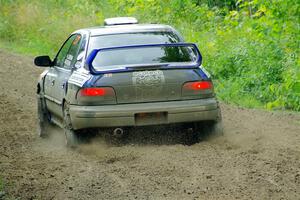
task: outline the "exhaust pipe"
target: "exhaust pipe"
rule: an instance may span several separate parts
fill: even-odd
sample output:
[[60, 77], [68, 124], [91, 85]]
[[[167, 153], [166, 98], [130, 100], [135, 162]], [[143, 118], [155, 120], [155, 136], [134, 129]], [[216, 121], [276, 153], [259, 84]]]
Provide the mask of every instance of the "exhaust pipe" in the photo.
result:
[[188, 128], [187, 131], [188, 134], [193, 134], [194, 133], [194, 129], [192, 128]]
[[115, 137], [119, 137], [119, 138], [123, 136], [124, 134], [124, 130], [121, 128], [116, 128], [115, 130], [114, 128], [113, 135]]

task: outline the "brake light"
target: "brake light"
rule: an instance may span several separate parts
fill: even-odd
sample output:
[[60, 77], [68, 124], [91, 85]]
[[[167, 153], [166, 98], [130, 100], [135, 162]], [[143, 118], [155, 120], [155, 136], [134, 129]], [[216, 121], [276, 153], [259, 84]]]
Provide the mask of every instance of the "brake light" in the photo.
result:
[[213, 89], [213, 85], [212, 82], [208, 81], [198, 81], [194, 82], [189, 82], [184, 84], [183, 88], [189, 90], [208, 90]]
[[115, 94], [114, 95], [114, 90], [112, 88], [108, 87], [96, 88], [97, 87], [93, 88], [84, 88], [80, 90], [80, 96], [88, 96], [95, 97], [99, 96], [97, 97], [104, 96], [114, 96]]

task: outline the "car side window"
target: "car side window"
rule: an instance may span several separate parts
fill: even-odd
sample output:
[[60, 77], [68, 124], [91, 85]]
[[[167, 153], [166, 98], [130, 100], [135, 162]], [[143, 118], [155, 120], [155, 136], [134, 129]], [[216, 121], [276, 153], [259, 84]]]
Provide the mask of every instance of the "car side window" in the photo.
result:
[[75, 68], [80, 68], [82, 65], [83, 60], [85, 55], [86, 41], [86, 37], [84, 34], [81, 38], [80, 42], [78, 42], [78, 44], [76, 48], [76, 51], [74, 51], [74, 57], [72, 63], [72, 67], [75, 63]]
[[56, 58], [55, 65], [59, 67], [66, 68], [70, 67], [71, 63], [68, 66], [68, 60], [66, 63], [66, 58], [70, 48], [73, 42], [76, 37], [76, 35], [72, 35], [64, 44], [60, 50]]
[[77, 60], [77, 56], [81, 47], [82, 40], [82, 36], [79, 34], [77, 34], [71, 45], [71, 46], [67, 54], [64, 64], [65, 64], [65, 68], [70, 68], [74, 65]]

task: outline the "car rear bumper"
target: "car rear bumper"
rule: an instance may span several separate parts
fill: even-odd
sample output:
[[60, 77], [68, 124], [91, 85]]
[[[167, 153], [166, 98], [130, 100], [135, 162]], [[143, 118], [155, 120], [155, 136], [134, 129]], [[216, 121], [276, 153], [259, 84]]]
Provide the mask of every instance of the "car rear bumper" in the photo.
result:
[[71, 121], [74, 129], [92, 128], [111, 127], [138, 126], [176, 123], [193, 122], [207, 120], [216, 120], [218, 116], [219, 108], [217, 100], [213, 97], [208, 99], [178, 101], [161, 102], [147, 103], [129, 104], [115, 105], [93, 106], [86, 106], [70, 105], [70, 111]]

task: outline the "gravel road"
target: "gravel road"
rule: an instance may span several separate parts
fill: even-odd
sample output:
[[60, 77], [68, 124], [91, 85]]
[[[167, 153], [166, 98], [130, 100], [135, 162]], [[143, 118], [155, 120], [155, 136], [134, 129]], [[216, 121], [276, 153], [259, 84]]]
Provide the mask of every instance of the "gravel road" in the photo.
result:
[[225, 132], [225, 136], [207, 140], [191, 146], [182, 145], [168, 134], [163, 133], [156, 135], [147, 129], [149, 133], [132, 136], [126, 144], [119, 146], [112, 146], [105, 143], [101, 138], [97, 138], [89, 144], [82, 145], [77, 150], [69, 150], [64, 145], [64, 138], [62, 132], [59, 128], [53, 128], [50, 138], [45, 140], [38, 137], [36, 133], [36, 117], [35, 86], [38, 76], [42, 70], [32, 65], [32, 58], [10, 53], [0, 49], [0, 181], [4, 187], [0, 187], [0, 199], [129, 199], [230, 199], [300, 199], [300, 113], [279, 112], [245, 109], [230, 105], [222, 104]]

